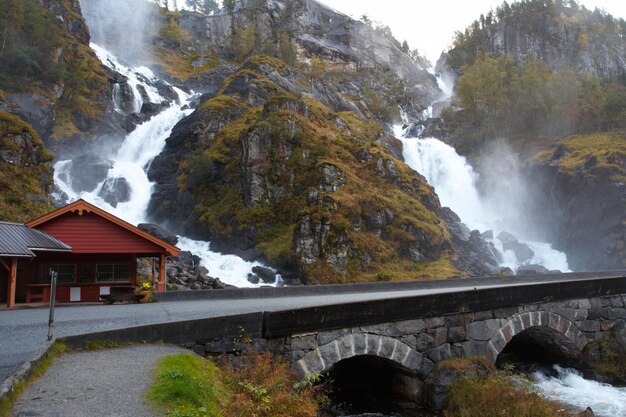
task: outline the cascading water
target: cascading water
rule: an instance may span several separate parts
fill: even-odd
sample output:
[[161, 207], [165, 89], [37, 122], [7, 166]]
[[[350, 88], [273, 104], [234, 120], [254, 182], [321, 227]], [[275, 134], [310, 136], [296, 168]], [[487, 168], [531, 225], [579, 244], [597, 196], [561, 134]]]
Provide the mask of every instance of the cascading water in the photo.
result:
[[[179, 99], [147, 121], [139, 125], [125, 137], [119, 149], [110, 151], [110, 155], [98, 155], [108, 160], [111, 165], [104, 180], [91, 190], [76, 192], [72, 184], [72, 160], [60, 160], [55, 163], [54, 182], [70, 201], [82, 198], [123, 219], [132, 224], [146, 222], [147, 210], [153, 187], [147, 176], [147, 170], [151, 162], [162, 150], [175, 124], [193, 111], [188, 105], [192, 96], [177, 88], [173, 87]], [[197, 241], [181, 237], [178, 244], [181, 249], [190, 251], [201, 257], [201, 265], [207, 267], [210, 273], [218, 277], [227, 284], [251, 287], [256, 286], [246, 279], [254, 266], [261, 266], [258, 262], [251, 263], [232, 255], [224, 255], [210, 251], [210, 243]], [[144, 96], [151, 103], [162, 104], [165, 100], [153, 85], [158, 81], [148, 67], [128, 67], [119, 62], [115, 56], [99, 45], [91, 44], [92, 48], [103, 63], [110, 68], [124, 75], [133, 95], [132, 113], [139, 113], [144, 103]], [[117, 193], [116, 189], [121, 183], [127, 191], [127, 197], [113, 203], [107, 201], [104, 196]], [[117, 83], [113, 89], [112, 99], [115, 111], [123, 112], [120, 98], [121, 88]]]
[[[435, 138], [415, 139], [405, 138], [402, 126], [395, 126], [394, 134], [403, 142], [403, 156], [407, 164], [416, 171], [425, 176], [438, 195], [442, 205], [450, 207], [468, 227], [482, 231], [493, 230], [496, 237], [501, 230], [515, 231], [520, 238], [524, 237], [523, 225], [512, 226], [510, 213], [504, 213], [506, 205], [493, 200], [483, 198], [478, 190], [477, 183], [478, 175], [464, 157], [460, 156], [454, 148]], [[556, 376], [548, 376], [538, 371], [533, 376], [536, 391], [550, 399], [569, 405], [577, 409], [583, 409], [590, 406], [598, 417], [626, 417], [626, 388], [618, 388], [610, 385], [584, 379], [578, 372], [572, 369], [565, 369], [555, 365]], [[535, 254], [527, 263], [540, 264], [547, 268], [568, 272], [569, 268], [565, 254], [553, 249], [549, 243], [524, 240]], [[492, 239], [493, 243], [502, 255], [501, 265], [515, 269], [521, 265], [512, 251], [504, 251], [502, 243], [497, 239]], [[451, 90], [439, 80], [442, 91]], [[509, 204], [508, 208], [514, 211], [513, 204]], [[512, 183], [514, 178], [504, 178]]]
[[[482, 200], [476, 185], [477, 175], [472, 168], [462, 156], [458, 155], [454, 148], [435, 138], [415, 139], [402, 138], [401, 127], [396, 127], [396, 135], [403, 143], [403, 155], [406, 163], [416, 171], [425, 176], [431, 186], [433, 186], [443, 206], [448, 206], [459, 215], [462, 221], [472, 229], [477, 229], [481, 231], [492, 230], [495, 237], [502, 231], [508, 231], [506, 217], [489, 203]], [[565, 254], [555, 250], [546, 242], [524, 241], [534, 251], [534, 256], [524, 263], [542, 265], [550, 270], [559, 270], [563, 272], [569, 272], [569, 268]], [[501, 242], [497, 239], [493, 239], [493, 243], [503, 256], [501, 266], [516, 269], [522, 265], [512, 251], [504, 251]]]
[[[515, 205], [510, 204], [505, 207], [490, 199], [483, 198], [479, 192], [477, 184], [478, 175], [464, 157], [460, 156], [454, 148], [435, 138], [407, 139], [402, 125], [395, 125], [393, 134], [403, 142], [403, 157], [408, 165], [426, 178], [430, 185], [434, 187], [442, 205], [450, 207], [470, 229], [476, 229], [482, 232], [492, 230], [494, 238], [502, 231], [510, 232], [514, 231], [534, 253], [532, 257], [520, 261], [513, 250], [504, 250], [503, 244], [498, 238], [490, 239], [501, 256], [500, 266], [515, 270], [523, 265], [534, 264], [541, 265], [549, 270], [557, 270], [563, 272], [570, 272], [565, 254], [552, 248], [550, 244], [524, 235], [527, 224], [521, 227], [511, 224], [511, 213], [516, 211]], [[438, 86], [445, 94], [444, 102], [449, 98], [453, 90], [441, 77], [437, 77]], [[515, 188], [512, 179], [510, 184], [505, 184], [504, 188]]]
[[549, 399], [569, 404], [579, 409], [591, 407], [596, 417], [626, 417], [626, 387], [619, 388], [595, 381], [586, 380], [575, 370], [562, 368], [554, 365], [557, 376], [547, 376], [541, 372], [535, 372], [532, 378], [536, 381], [535, 386], [538, 392]]

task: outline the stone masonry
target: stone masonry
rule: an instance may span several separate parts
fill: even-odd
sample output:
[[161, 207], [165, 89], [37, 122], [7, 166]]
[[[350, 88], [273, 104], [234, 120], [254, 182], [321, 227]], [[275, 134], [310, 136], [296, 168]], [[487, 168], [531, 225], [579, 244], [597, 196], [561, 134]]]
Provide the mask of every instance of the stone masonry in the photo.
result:
[[612, 333], [626, 337], [626, 295], [617, 295], [606, 297], [587, 298], [556, 302], [542, 303], [469, 313], [453, 314], [441, 317], [426, 318], [308, 334], [293, 335], [284, 339], [277, 352], [292, 361], [295, 370], [301, 375], [322, 373], [327, 371], [338, 361], [360, 355], [374, 355], [388, 359], [412, 371], [421, 378], [425, 378], [439, 361], [447, 358], [483, 355], [493, 362], [515, 335], [532, 328], [544, 333], [573, 356], [577, 356], [588, 342]]

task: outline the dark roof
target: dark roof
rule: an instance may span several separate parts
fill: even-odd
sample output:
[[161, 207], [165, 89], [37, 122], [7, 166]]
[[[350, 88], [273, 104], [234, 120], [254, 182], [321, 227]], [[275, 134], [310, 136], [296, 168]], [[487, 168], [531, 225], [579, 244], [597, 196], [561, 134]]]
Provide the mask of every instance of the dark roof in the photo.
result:
[[51, 236], [39, 230], [33, 229], [23, 224], [18, 223], [0, 222], [0, 256], [23, 257], [35, 257], [34, 251], [72, 251], [71, 247]]

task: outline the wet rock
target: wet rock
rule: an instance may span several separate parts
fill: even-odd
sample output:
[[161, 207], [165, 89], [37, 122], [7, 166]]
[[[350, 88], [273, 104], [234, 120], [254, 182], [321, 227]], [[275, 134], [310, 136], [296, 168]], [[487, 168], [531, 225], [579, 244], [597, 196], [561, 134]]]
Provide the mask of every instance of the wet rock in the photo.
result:
[[574, 415], [573, 417], [594, 417], [595, 415], [591, 407], [587, 407], [584, 411], [579, 412]]
[[[172, 245], [176, 245], [178, 242], [178, 237], [174, 234], [166, 230], [160, 226], [156, 224], [150, 223], [141, 223], [136, 226], [142, 230]], [[184, 263], [191, 264], [194, 266], [199, 264], [199, 258], [196, 256], [197, 260], [194, 264], [191, 253], [183, 251], [179, 256], [179, 259]]]
[[72, 188], [76, 192], [92, 191], [102, 182], [106, 179], [109, 170], [113, 165], [113, 163], [98, 156], [90, 154], [84, 154], [72, 159], [71, 166], [69, 172], [71, 179]]
[[134, 92], [131, 86], [127, 81], [126, 77], [120, 74], [120, 77], [124, 77], [124, 81], [113, 84], [113, 99], [115, 104], [120, 112], [127, 114], [133, 113], [136, 111], [135, 106], [135, 101]]
[[276, 282], [276, 276], [275, 272], [271, 269], [266, 267], [258, 266], [256, 266], [252, 268], [252, 272], [255, 274], [265, 283], [271, 284]]
[[503, 231], [498, 234], [497, 239], [501, 241], [505, 250], [508, 250], [507, 245], [509, 246], [515, 243], [518, 243], [519, 241], [514, 235], [508, 232], [504, 231]]
[[493, 239], [494, 237], [494, 235], [493, 230], [488, 230], [486, 231], [481, 233], [481, 236], [486, 239]]
[[526, 243], [516, 243], [512, 245], [512, 250], [514, 251], [516, 258], [519, 262], [524, 262], [534, 257], [535, 254]]
[[248, 273], [247, 278], [248, 282], [249, 282], [253, 284], [259, 284], [260, 280], [259, 276], [256, 276], [258, 275], [252, 273]]
[[131, 189], [126, 179], [121, 177], [119, 178], [107, 178], [104, 183], [98, 195], [113, 207], [117, 207], [118, 203], [130, 201]]

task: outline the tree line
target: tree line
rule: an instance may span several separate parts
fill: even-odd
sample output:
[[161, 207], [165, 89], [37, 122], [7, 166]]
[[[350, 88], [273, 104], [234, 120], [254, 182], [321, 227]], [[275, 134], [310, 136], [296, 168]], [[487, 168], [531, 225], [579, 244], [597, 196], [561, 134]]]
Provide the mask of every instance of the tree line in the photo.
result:
[[494, 57], [486, 53], [479, 53], [473, 63], [462, 67], [462, 76], [457, 80], [455, 104], [462, 110], [445, 109], [442, 115], [445, 121], [456, 127], [460, 136], [477, 138], [494, 137], [526, 137], [546, 135], [557, 136], [626, 128], [626, 86], [618, 82], [603, 84], [592, 74], [577, 74], [571, 69], [552, 70], [542, 61], [531, 61], [521, 65], [508, 56]]

